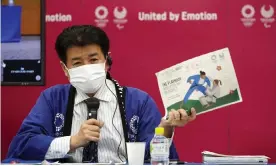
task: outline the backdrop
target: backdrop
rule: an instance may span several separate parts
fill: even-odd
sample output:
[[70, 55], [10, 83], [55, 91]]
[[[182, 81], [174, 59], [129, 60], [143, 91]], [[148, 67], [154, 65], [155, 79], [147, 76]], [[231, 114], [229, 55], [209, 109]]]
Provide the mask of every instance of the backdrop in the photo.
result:
[[193, 57], [225, 47], [229, 48], [240, 85], [241, 93], [244, 101], [239, 104], [220, 109], [197, 117], [196, 121], [176, 130], [175, 139], [179, 154], [182, 160], [198, 162], [202, 160], [200, 153], [204, 150], [214, 151], [219, 153], [256, 155], [261, 154], [271, 156], [271, 162], [276, 162], [276, 123], [275, 119], [276, 114], [275, 107], [276, 79], [275, 75], [276, 67], [275, 47], [276, 39], [276, 27], [275, 18], [276, 0], [242, 0], [238, 1], [224, 0], [141, 0], [137, 1], [121, 0], [83, 0], [79, 1], [71, 0], [47, 0], [46, 33], [46, 87], [2, 87], [2, 113], [1, 120], [2, 126], [1, 145], [2, 159], [6, 154], [9, 143], [17, 131], [22, 121], [27, 115], [34, 104], [41, 91], [50, 86], [68, 82], [60, 67], [58, 58], [54, 50], [55, 39], [62, 29], [72, 24], [94, 24], [103, 28], [110, 35], [111, 45], [111, 50], [114, 63], [111, 74], [122, 84], [139, 88], [147, 92], [155, 99], [163, 115], [164, 113], [155, 75], [157, 71]]

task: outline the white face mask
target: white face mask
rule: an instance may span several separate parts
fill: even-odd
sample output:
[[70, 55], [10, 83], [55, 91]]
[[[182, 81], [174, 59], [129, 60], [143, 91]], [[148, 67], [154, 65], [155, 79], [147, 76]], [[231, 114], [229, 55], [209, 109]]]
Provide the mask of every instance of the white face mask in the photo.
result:
[[96, 93], [101, 87], [104, 84], [106, 76], [105, 65], [105, 63], [100, 63], [96, 64], [93, 64], [85, 65], [78, 67], [70, 69], [68, 69], [69, 74], [70, 78], [70, 83], [76, 88], [87, 94], [92, 93]]

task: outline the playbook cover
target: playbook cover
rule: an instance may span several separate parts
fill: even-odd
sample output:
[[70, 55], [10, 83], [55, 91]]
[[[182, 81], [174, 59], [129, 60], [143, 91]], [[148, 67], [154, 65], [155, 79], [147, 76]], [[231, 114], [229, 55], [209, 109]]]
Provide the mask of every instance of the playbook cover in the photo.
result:
[[219, 50], [202, 55], [175, 65], [156, 73], [160, 94], [167, 114], [170, 110], [182, 108], [188, 111], [193, 107], [195, 108], [198, 114], [204, 113], [236, 103], [242, 102], [241, 93], [229, 50], [227, 47]]

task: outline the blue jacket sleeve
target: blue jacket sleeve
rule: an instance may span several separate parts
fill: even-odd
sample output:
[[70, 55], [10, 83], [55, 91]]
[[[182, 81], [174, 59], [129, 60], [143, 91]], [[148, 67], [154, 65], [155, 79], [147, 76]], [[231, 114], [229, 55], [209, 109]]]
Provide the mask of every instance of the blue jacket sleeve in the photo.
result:
[[[146, 142], [145, 160], [149, 160], [150, 158], [150, 142], [154, 136], [155, 130], [155, 129], [160, 123], [162, 118], [160, 113], [158, 110], [157, 106], [152, 98], [148, 95], [144, 103], [141, 107], [140, 114], [140, 118], [138, 132], [138, 142]], [[170, 148], [170, 159], [178, 159], [178, 155], [175, 148], [174, 144], [173, 142]]]
[[25, 160], [44, 160], [45, 155], [51, 143], [54, 138], [53, 129], [53, 110], [45, 96], [45, 92], [42, 92], [36, 103], [29, 114], [24, 120], [18, 132], [12, 141], [9, 147], [7, 158], [13, 158]]
[[206, 81], [208, 86], [210, 87], [211, 85], [210, 81], [208, 77], [206, 77], [205, 81]]
[[188, 82], [192, 80], [197, 79], [195, 78], [199, 75], [195, 75], [188, 77], [187, 82]]

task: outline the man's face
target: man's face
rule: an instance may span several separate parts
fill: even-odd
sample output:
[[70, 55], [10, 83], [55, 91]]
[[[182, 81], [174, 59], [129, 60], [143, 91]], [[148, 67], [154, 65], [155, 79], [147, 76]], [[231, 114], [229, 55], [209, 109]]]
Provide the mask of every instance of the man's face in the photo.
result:
[[[84, 65], [92, 64], [101, 63], [105, 62], [105, 58], [103, 52], [102, 52], [100, 47], [97, 45], [91, 44], [93, 45], [89, 45], [82, 47], [73, 47], [68, 49], [67, 52], [67, 56], [66, 67], [69, 69], [78, 67]], [[62, 65], [63, 69], [67, 77], [68, 76], [69, 76], [68, 72], [64, 66], [62, 63]], [[109, 66], [106, 65], [106, 71]]]
[[204, 79], [206, 78], [206, 75], [200, 75], [201, 78]]

